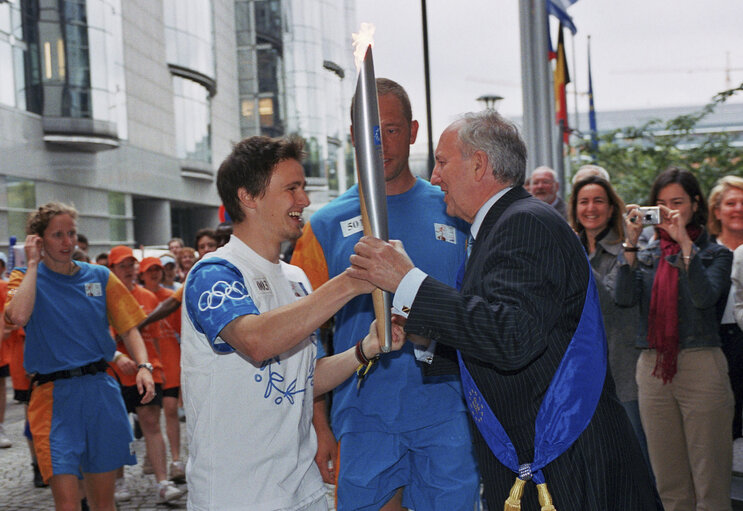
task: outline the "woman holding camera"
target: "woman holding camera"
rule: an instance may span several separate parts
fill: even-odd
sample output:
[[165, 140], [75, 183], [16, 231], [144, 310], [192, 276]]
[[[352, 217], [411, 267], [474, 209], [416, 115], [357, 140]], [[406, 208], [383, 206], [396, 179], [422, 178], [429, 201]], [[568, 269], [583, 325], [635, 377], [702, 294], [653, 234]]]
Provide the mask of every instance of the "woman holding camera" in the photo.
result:
[[724, 247], [712, 242], [704, 228], [707, 218], [707, 206], [695, 175], [683, 169], [671, 167], [657, 177], [651, 189], [650, 203], [659, 206], [657, 236], [645, 249], [639, 250], [637, 244], [642, 228], [643, 211], [635, 206], [629, 207], [625, 225], [626, 236], [616, 281], [615, 298], [620, 306], [639, 305], [640, 319], [638, 346], [644, 348], [638, 360], [636, 373], [640, 413], [647, 439], [650, 459], [665, 510], [731, 510], [730, 492], [732, 465], [732, 432], [733, 397], [727, 374], [727, 363], [720, 347], [717, 306], [727, 298], [733, 254]]

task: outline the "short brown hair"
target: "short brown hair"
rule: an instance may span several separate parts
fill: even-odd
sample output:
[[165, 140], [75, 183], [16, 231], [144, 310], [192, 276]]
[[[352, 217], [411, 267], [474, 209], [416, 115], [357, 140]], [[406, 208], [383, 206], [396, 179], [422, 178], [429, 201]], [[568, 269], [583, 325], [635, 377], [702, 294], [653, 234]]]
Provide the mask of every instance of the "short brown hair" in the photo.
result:
[[[399, 83], [387, 78], [378, 78], [375, 80], [377, 91], [377, 96], [380, 97], [386, 95], [393, 95], [400, 101], [403, 117], [407, 120], [409, 127], [412, 123], [412, 110], [410, 100], [408, 95], [404, 88]], [[352, 100], [350, 111], [352, 124], [353, 123], [354, 117], [354, 101]]]
[[34, 212], [29, 215], [26, 226], [26, 234], [34, 234], [39, 236], [43, 236], [44, 232], [48, 226], [52, 218], [61, 214], [67, 214], [77, 221], [78, 213], [74, 206], [58, 202], [51, 202], [41, 206]]
[[198, 246], [199, 240], [203, 237], [208, 237], [212, 239], [216, 242], [218, 242], [218, 239], [215, 230], [210, 228], [203, 228], [196, 231], [195, 238], [193, 248], [198, 250]]
[[301, 162], [304, 157], [304, 140], [297, 136], [290, 136], [286, 138], [271, 138], [264, 136], [253, 136], [245, 139], [235, 145], [232, 152], [221, 164], [217, 176], [217, 188], [223, 204], [233, 222], [240, 222], [244, 220], [244, 215], [240, 208], [238, 193], [239, 188], [245, 188], [248, 194], [254, 197], [262, 197], [265, 193], [276, 165], [282, 161], [292, 159]]

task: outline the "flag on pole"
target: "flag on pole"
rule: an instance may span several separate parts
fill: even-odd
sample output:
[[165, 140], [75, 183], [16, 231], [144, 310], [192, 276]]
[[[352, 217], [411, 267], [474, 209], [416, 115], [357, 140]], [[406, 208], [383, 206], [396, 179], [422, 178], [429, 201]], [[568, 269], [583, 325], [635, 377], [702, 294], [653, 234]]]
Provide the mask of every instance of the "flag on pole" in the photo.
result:
[[554, 72], [554, 87], [556, 122], [563, 136], [563, 142], [567, 145], [569, 142], [570, 130], [568, 124], [568, 115], [566, 95], [566, 85], [570, 82], [570, 78], [566, 58], [563, 31], [563, 24], [560, 23], [559, 28], [558, 41], [556, 53], [556, 64]]
[[588, 87], [589, 109], [589, 123], [591, 138], [592, 153], [598, 150], [598, 135], [593, 93], [591, 68], [590, 45], [590, 36], [588, 36]]
[[578, 0], [546, 0], [548, 13], [553, 16], [557, 17], [560, 21], [560, 23], [567, 27], [571, 31], [574, 36], [577, 31], [572, 19], [567, 12], [568, 7], [575, 3]]

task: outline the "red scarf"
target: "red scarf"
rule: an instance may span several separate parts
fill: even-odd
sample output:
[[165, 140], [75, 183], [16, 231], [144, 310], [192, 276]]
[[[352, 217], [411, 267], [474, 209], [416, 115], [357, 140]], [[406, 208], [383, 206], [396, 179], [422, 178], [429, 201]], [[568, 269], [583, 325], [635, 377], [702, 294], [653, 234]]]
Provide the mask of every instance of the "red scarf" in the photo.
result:
[[[666, 231], [658, 229], [660, 238], [661, 256], [656, 272], [652, 288], [648, 322], [648, 342], [650, 347], [656, 350], [656, 364], [652, 374], [663, 379], [664, 384], [672, 380], [677, 371], [677, 357], [679, 350], [678, 310], [678, 268], [672, 265], [665, 259], [669, 256], [680, 252], [680, 245], [670, 237]], [[687, 233], [692, 241], [696, 241], [702, 231], [702, 227], [694, 226], [687, 226]]]

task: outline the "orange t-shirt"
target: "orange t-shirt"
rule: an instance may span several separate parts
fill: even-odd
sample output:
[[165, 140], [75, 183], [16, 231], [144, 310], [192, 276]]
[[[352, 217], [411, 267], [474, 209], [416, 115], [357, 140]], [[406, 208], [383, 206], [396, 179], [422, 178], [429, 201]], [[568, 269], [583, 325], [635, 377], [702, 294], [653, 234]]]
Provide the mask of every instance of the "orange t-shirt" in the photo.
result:
[[[13, 330], [7, 330], [8, 326], [3, 322], [6, 330], [2, 331], [3, 338], [0, 345], [0, 366], [9, 365], [9, 368], [13, 389], [17, 391], [25, 391], [29, 389], [31, 381], [23, 366], [24, 352], [25, 332], [23, 328], [17, 328]], [[6, 303], [7, 295], [8, 282], [0, 279], [0, 314], [4, 314], [4, 308]]]
[[[163, 385], [164, 390], [180, 386], [180, 357], [181, 353], [180, 346], [181, 316], [180, 307], [178, 309], [159, 322], [161, 328], [160, 347], [160, 355], [164, 370], [165, 378]], [[162, 302], [175, 294], [174, 292], [161, 286], [159, 286], [155, 294], [160, 303]]]
[[[153, 366], [153, 379], [155, 383], [163, 384], [163, 368], [159, 353], [159, 349], [157, 344], [161, 335], [160, 326], [157, 322], [147, 326], [140, 332], [145, 344], [147, 350], [148, 360]], [[157, 297], [142, 286], [136, 285], [131, 292], [145, 314], [148, 314], [154, 310], [158, 303]], [[131, 386], [136, 385], [136, 372], [132, 374], [126, 374], [122, 372], [114, 362], [110, 364], [119, 380], [123, 386]], [[117, 350], [133, 359], [122, 340], [117, 340]]]
[[[11, 351], [7, 342], [0, 338], [0, 367], [2, 367], [10, 364], [11, 360]], [[0, 314], [4, 314], [4, 305], [6, 300], [7, 292], [8, 282], [4, 280], [0, 280]]]

